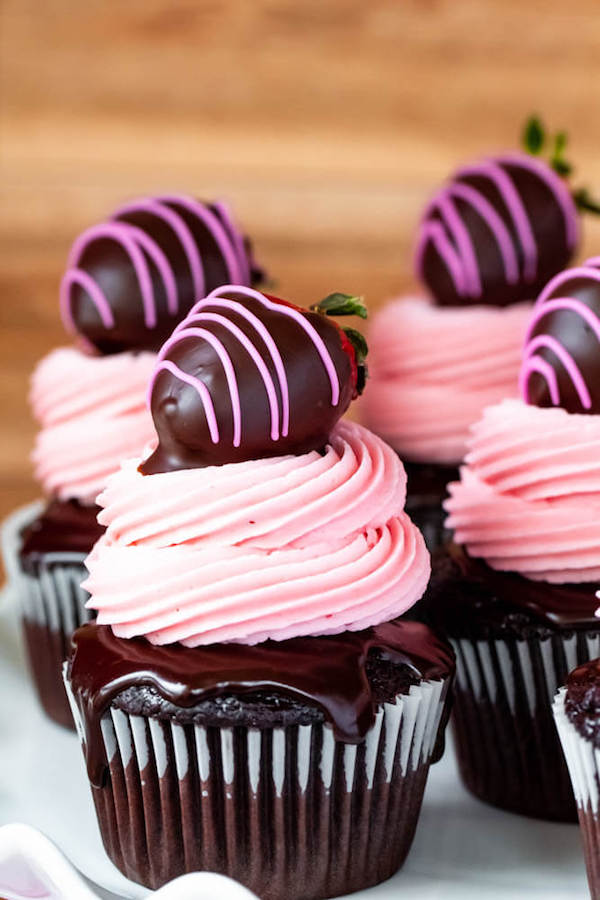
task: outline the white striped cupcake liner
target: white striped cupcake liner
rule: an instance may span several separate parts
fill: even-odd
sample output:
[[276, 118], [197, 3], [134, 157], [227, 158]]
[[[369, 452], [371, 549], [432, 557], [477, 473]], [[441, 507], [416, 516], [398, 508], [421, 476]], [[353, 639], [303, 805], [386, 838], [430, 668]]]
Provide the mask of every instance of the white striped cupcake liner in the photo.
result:
[[[91, 619], [93, 614], [84, 607], [90, 595], [81, 587], [81, 583], [87, 576], [87, 571], [84, 565], [86, 554], [78, 553], [56, 552], [44, 554], [39, 560], [31, 561], [31, 569], [27, 571], [21, 569], [18, 576], [23, 618], [28, 622], [65, 635], [69, 640], [75, 629]], [[63, 658], [59, 668], [61, 674]]]
[[600, 656], [600, 632], [556, 632], [547, 637], [492, 639], [486, 640], [450, 639], [458, 658], [453, 711], [453, 723], [460, 771], [466, 786], [479, 798], [494, 805], [530, 816], [561, 821], [576, 821], [576, 811], [572, 788], [553, 720], [552, 703], [558, 687], [565, 682], [568, 672], [585, 661]]
[[21, 545], [21, 536], [24, 530], [35, 520], [42, 510], [44, 505], [43, 501], [39, 500], [15, 509], [2, 523], [0, 530], [0, 544], [6, 576], [6, 582], [9, 590], [18, 591], [18, 584], [20, 572], [20, 562], [19, 557]]
[[[130, 715], [113, 706], [101, 721], [108, 769], [103, 787], [92, 791], [104, 844], [109, 857], [126, 876], [153, 889], [186, 872], [203, 870], [223, 873], [247, 886], [264, 900], [287, 897], [318, 898], [348, 893], [386, 880], [402, 865], [413, 839], [430, 762], [447, 700], [447, 681], [424, 682], [380, 709], [364, 742], [356, 745], [335, 740], [330, 725], [318, 724], [274, 728], [218, 727]], [[75, 718], [80, 718], [75, 701], [71, 698]]]
[[593, 900], [600, 900], [600, 750], [580, 734], [566, 715], [565, 706], [566, 689], [562, 687], [556, 695], [553, 705], [553, 714], [572, 784], [580, 823], [590, 894]]
[[71, 636], [78, 627], [93, 618], [93, 612], [84, 607], [90, 595], [80, 587], [87, 573], [83, 563], [86, 554], [78, 553], [57, 552], [46, 553], [38, 559], [28, 561], [30, 569], [25, 570], [21, 565], [13, 577], [20, 605], [25, 642], [30, 670], [40, 703], [48, 716], [65, 727], [73, 728], [73, 721], [62, 678], [62, 666], [70, 651]]

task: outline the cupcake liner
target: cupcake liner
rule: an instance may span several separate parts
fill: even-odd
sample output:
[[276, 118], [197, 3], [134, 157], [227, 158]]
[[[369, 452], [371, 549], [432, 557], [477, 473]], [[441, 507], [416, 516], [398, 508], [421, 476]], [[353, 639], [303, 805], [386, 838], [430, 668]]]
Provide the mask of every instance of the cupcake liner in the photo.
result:
[[25, 528], [35, 520], [42, 510], [44, 505], [43, 501], [39, 500], [15, 509], [2, 523], [0, 531], [0, 541], [7, 584], [10, 589], [18, 590], [20, 570], [20, 563], [19, 556], [21, 544], [21, 535]]
[[580, 735], [568, 718], [565, 711], [566, 688], [562, 687], [558, 692], [553, 703], [554, 719], [566, 761], [574, 792], [581, 831], [590, 893], [592, 900], [600, 900], [600, 749], [595, 748], [594, 744]]
[[[344, 894], [373, 885], [391, 876], [403, 863], [413, 838], [431, 758], [446, 700], [446, 682], [432, 681], [411, 687], [409, 693], [382, 707], [364, 743], [356, 745], [335, 740], [330, 725], [318, 724], [261, 729], [239, 726], [222, 728], [130, 715], [113, 706], [102, 720], [102, 732], [109, 765], [104, 787], [92, 791], [104, 844], [109, 857], [126, 876], [153, 889], [188, 871], [203, 870], [219, 872], [237, 880], [266, 900], [321, 898]], [[83, 731], [76, 703], [70, 696], [80, 735]]]
[[583, 662], [600, 655], [600, 634], [596, 632], [558, 632], [546, 637], [491, 639], [487, 640], [451, 639], [457, 658], [457, 674], [453, 712], [453, 720], [459, 766], [464, 783], [479, 798], [496, 806], [534, 817], [563, 821], [576, 821], [577, 815], [571, 784], [554, 724], [552, 713], [553, 698], [559, 686], [565, 682], [568, 672]]
[[40, 702], [47, 715], [61, 725], [73, 728], [73, 721], [62, 678], [62, 666], [69, 653], [72, 634], [81, 625], [93, 618], [93, 612], [84, 608], [89, 596], [80, 586], [87, 573], [83, 563], [86, 554], [67, 552], [46, 553], [39, 559], [29, 559], [27, 571], [20, 565], [14, 581], [17, 588], [21, 605], [22, 620], [29, 665]]

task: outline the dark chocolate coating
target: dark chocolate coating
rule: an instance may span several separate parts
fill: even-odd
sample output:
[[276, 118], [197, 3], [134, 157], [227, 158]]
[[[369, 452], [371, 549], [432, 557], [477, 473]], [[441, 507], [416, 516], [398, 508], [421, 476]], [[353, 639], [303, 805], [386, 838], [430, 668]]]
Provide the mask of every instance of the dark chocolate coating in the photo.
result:
[[[152, 328], [146, 324], [140, 281], [130, 253], [118, 240], [110, 236], [96, 236], [86, 243], [76, 265], [95, 281], [108, 301], [114, 320], [112, 328], [106, 326], [84, 286], [76, 282], [69, 286], [69, 307], [74, 329], [104, 355], [130, 350], [157, 351], [198, 298], [194, 285], [190, 263], [179, 236], [169, 223], [152, 211], [141, 208], [118, 214], [113, 221], [134, 226], [144, 232], [165, 256], [174, 278], [178, 303], [176, 311], [168, 311], [165, 281], [154, 259], [142, 244], [139, 248], [149, 269], [157, 321]], [[204, 294], [232, 280], [224, 255], [210, 227], [180, 202], [160, 200], [161, 204], [176, 214], [187, 228], [199, 255], [204, 273]], [[230, 223], [224, 220], [218, 207], [201, 203], [223, 229], [234, 255], [240, 255]], [[251, 278], [261, 273], [250, 258], [250, 244], [239, 235], [241, 249], [248, 257], [244, 267], [252, 266]]]
[[44, 554], [56, 552], [67, 552], [88, 554], [97, 540], [101, 537], [106, 529], [97, 522], [97, 516], [100, 511], [100, 507], [93, 505], [83, 505], [74, 499], [62, 500], [53, 497], [35, 520], [29, 524], [22, 534], [20, 556], [25, 565], [28, 558], [34, 557], [38, 558]]
[[[600, 342], [597, 334], [577, 309], [567, 308], [563, 301], [562, 308], [543, 314], [544, 305], [553, 300], [576, 300], [580, 309], [582, 304], [590, 310], [598, 321], [600, 331], [600, 281], [582, 273], [582, 269], [574, 269], [572, 275], [567, 271], [562, 274], [559, 284], [544, 298], [539, 311], [540, 315], [528, 337], [529, 341], [541, 336], [548, 336], [558, 341], [563, 351], [569, 355], [579, 370], [588, 390], [592, 406], [585, 407], [566, 367], [553, 349], [540, 346], [535, 352], [535, 356], [542, 359], [552, 367], [556, 376], [561, 407], [571, 413], [599, 415], [600, 411]], [[554, 406], [548, 382], [540, 373], [534, 371], [529, 376], [527, 390], [527, 400], [530, 404], [542, 407]]]
[[518, 574], [494, 570], [481, 560], [471, 558], [462, 547], [451, 544], [436, 557], [436, 564], [430, 585], [423, 601], [432, 619], [451, 636], [468, 636], [474, 638], [496, 638], [510, 636], [524, 638], [558, 630], [565, 631], [594, 628], [600, 630], [600, 620], [594, 615], [600, 601], [596, 598], [597, 584], [553, 584], [528, 579]]
[[600, 659], [596, 659], [579, 666], [568, 675], [565, 703], [565, 710], [569, 719], [581, 736], [593, 743], [596, 748], [600, 748]]
[[[535, 170], [520, 164], [516, 155], [510, 163], [503, 156], [489, 161], [497, 165], [510, 180], [527, 214], [537, 251], [537, 262], [533, 277], [527, 274], [525, 251], [513, 217], [495, 179], [488, 174], [457, 173], [440, 193], [446, 193], [452, 185], [465, 185], [476, 190], [489, 203], [507, 228], [517, 258], [518, 277], [515, 283], [509, 283], [498, 239], [489, 223], [471, 203], [460, 197], [453, 197], [455, 209], [472, 245], [481, 284], [481, 293], [477, 294], [471, 290], [460, 291], [452, 278], [449, 266], [433, 240], [427, 240], [420, 260], [419, 275], [440, 306], [460, 306], [481, 303], [502, 307], [518, 301], [534, 299], [547, 281], [568, 264], [573, 254], [574, 248], [569, 241], [564, 212], [553, 189]], [[421, 225], [422, 230], [432, 222], [438, 222], [460, 259], [460, 249], [443, 213], [435, 205], [426, 215]], [[577, 215], [573, 205], [572, 216]]]
[[[87, 731], [85, 742], [90, 780], [99, 787], [106, 764], [100, 730], [101, 717], [120, 694], [127, 705], [133, 702], [127, 690], [151, 689], [143, 693], [143, 708], [135, 705], [136, 712], [209, 724], [250, 724], [256, 727], [261, 720], [261, 705], [270, 706], [269, 727], [285, 722], [290, 710], [300, 724], [315, 720], [315, 714], [331, 724], [337, 739], [360, 744], [374, 721], [377, 703], [393, 699], [393, 694], [422, 679], [447, 679], [455, 667], [451, 650], [424, 625], [396, 620], [359, 632], [348, 632], [335, 636], [296, 638], [280, 642], [269, 641], [253, 646], [225, 643], [189, 649], [179, 645], [153, 646], [143, 639], [117, 639], [109, 627], [92, 624], [80, 628], [74, 635], [68, 676]], [[372, 651], [379, 651], [378, 657], [404, 669], [398, 678], [382, 667], [379, 686], [370, 684], [367, 674], [367, 659]]]
[[321, 337], [335, 368], [340, 388], [339, 401], [333, 405], [330, 378], [314, 343], [297, 321], [283, 312], [291, 305], [271, 297], [281, 308], [270, 309], [256, 298], [230, 292], [202, 308], [201, 312], [221, 315], [243, 332], [261, 357], [273, 381], [281, 426], [282, 392], [275, 365], [265, 342], [253, 325], [238, 312], [218, 305], [218, 300], [234, 300], [259, 319], [266, 328], [280, 353], [289, 392], [289, 430], [286, 437], [281, 427], [278, 439], [273, 441], [271, 434], [271, 413], [264, 382], [256, 363], [238, 338], [222, 324], [190, 318], [181, 323], [184, 329], [202, 328], [218, 339], [231, 361], [239, 394], [241, 413], [241, 443], [235, 447], [233, 403], [225, 368], [215, 348], [202, 336], [192, 334], [183, 337], [159, 358], [202, 383], [211, 395], [220, 438], [216, 444], [212, 440], [204, 403], [197, 389], [172, 372], [158, 367], [151, 394], [151, 410], [159, 440], [157, 450], [139, 469], [145, 474], [236, 462], [323, 449], [335, 424], [347, 409], [355, 393], [354, 351], [337, 325], [322, 314], [299, 310]]

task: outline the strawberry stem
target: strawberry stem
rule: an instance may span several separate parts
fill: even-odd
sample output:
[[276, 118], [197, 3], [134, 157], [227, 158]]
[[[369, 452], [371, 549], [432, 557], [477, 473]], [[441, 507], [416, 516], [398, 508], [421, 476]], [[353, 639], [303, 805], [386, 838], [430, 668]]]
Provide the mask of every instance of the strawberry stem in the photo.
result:
[[[540, 117], [532, 114], [525, 125], [522, 134], [522, 143], [525, 150], [532, 155], [539, 156], [548, 144], [548, 135]], [[562, 178], [567, 178], [573, 173], [574, 167], [564, 156], [568, 141], [567, 132], [561, 131], [554, 135], [551, 151], [548, 162], [552, 169]], [[594, 200], [587, 188], [581, 187], [572, 190], [572, 195], [577, 208], [579, 211], [600, 215], [600, 200]]]
[[587, 188], [583, 187], [574, 191], [573, 196], [576, 205], [579, 210], [589, 212], [596, 215], [600, 215], [600, 201], [595, 200], [591, 197]]
[[[349, 316], [354, 315], [366, 320], [368, 314], [363, 297], [338, 292], [334, 292], [309, 308], [313, 311], [328, 316]], [[355, 329], [347, 327], [341, 329], [352, 346], [354, 351], [357, 373], [356, 393], [361, 394], [364, 389], [368, 375], [366, 360], [368, 349], [367, 341], [361, 333]]]
[[522, 134], [522, 143], [525, 150], [532, 155], [538, 155], [541, 153], [546, 141], [546, 135], [544, 127], [539, 116], [534, 114], [526, 121]]
[[338, 316], [355, 315], [366, 320], [367, 316], [367, 309], [364, 303], [364, 298], [339, 292], [335, 292], [330, 294], [318, 303], [311, 306], [310, 310], [330, 316]]
[[351, 328], [344, 328], [343, 330], [354, 349], [356, 358], [357, 365], [364, 365], [368, 352], [368, 346], [365, 337], [358, 331]]
[[552, 146], [548, 161], [550, 166], [562, 177], [567, 177], [573, 170], [573, 166], [565, 158], [565, 152], [569, 137], [565, 131], [560, 131], [550, 138], [542, 121], [538, 115], [532, 115], [525, 124], [522, 134], [522, 143], [525, 150], [532, 155], [540, 156], [547, 147], [550, 140], [552, 141]]

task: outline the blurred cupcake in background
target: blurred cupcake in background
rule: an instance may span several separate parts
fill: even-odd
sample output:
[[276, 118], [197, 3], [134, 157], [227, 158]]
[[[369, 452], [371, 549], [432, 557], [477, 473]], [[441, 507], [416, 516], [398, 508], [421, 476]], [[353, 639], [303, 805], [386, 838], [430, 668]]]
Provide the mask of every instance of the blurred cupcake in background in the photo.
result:
[[600, 659], [596, 658], [580, 666], [569, 674], [566, 684], [557, 694], [553, 708], [556, 724], [572, 782], [580, 825], [591, 900], [600, 899]]
[[[402, 297], [390, 302], [374, 319], [369, 333], [370, 383], [362, 408], [365, 423], [397, 450], [406, 465], [408, 476], [408, 509], [424, 534], [431, 550], [444, 541], [442, 502], [448, 481], [455, 480], [466, 449], [469, 428], [485, 407], [516, 395], [522, 344], [533, 300], [550, 277], [568, 264], [576, 248], [580, 231], [579, 212], [562, 174], [571, 169], [563, 158], [564, 139], [559, 136], [551, 163], [524, 152], [500, 154], [462, 166], [434, 196], [425, 209], [417, 234], [415, 261], [416, 276], [427, 292], [426, 296]], [[526, 129], [526, 146], [539, 154], [544, 142], [536, 119]]]
[[156, 351], [198, 297], [208, 289], [233, 280], [250, 285], [255, 269], [247, 243], [223, 204], [205, 204], [183, 195], [136, 200], [116, 212], [111, 219], [82, 232], [71, 248], [60, 292], [61, 317], [77, 344], [52, 350], [37, 366], [32, 377], [31, 404], [40, 428], [33, 453], [36, 475], [48, 499], [41, 512], [4, 542], [8, 570], [16, 572], [30, 665], [44, 710], [57, 722], [73, 727], [60, 671], [74, 629], [93, 614], [84, 608], [88, 594], [79, 587], [85, 573], [83, 561], [104, 530], [97, 522], [96, 497], [122, 460], [140, 452], [155, 435], [146, 402], [147, 388], [156, 360]]
[[430, 763], [444, 723], [448, 689], [454, 666], [452, 651], [424, 625], [401, 618], [426, 588], [431, 563], [422, 537], [404, 510], [406, 478], [400, 458], [385, 443], [360, 425], [339, 420], [363, 384], [362, 340], [321, 314], [355, 311], [355, 299], [332, 295], [310, 312], [247, 288], [219, 288], [197, 304], [160, 351], [150, 395], [159, 444], [148, 459], [126, 461], [99, 497], [104, 534], [88, 559], [90, 603], [98, 619], [76, 631], [66, 678], [83, 743], [100, 829], [108, 855], [126, 876], [152, 889], [187, 871], [208, 870], [229, 874], [266, 900], [302, 895], [307, 900], [347, 894], [387, 879], [400, 867], [412, 843]]
[[449, 485], [447, 526], [454, 530], [455, 542], [437, 562], [431, 589], [431, 609], [458, 652], [454, 711], [456, 742], [461, 773], [466, 786], [481, 799], [512, 811], [543, 818], [570, 821], [577, 817], [573, 792], [552, 719], [552, 699], [570, 670], [600, 654], [600, 623], [596, 615], [600, 574], [600, 269], [596, 259], [553, 278], [537, 300], [528, 329], [520, 378], [523, 400], [508, 400], [488, 408], [473, 428], [460, 481]]

